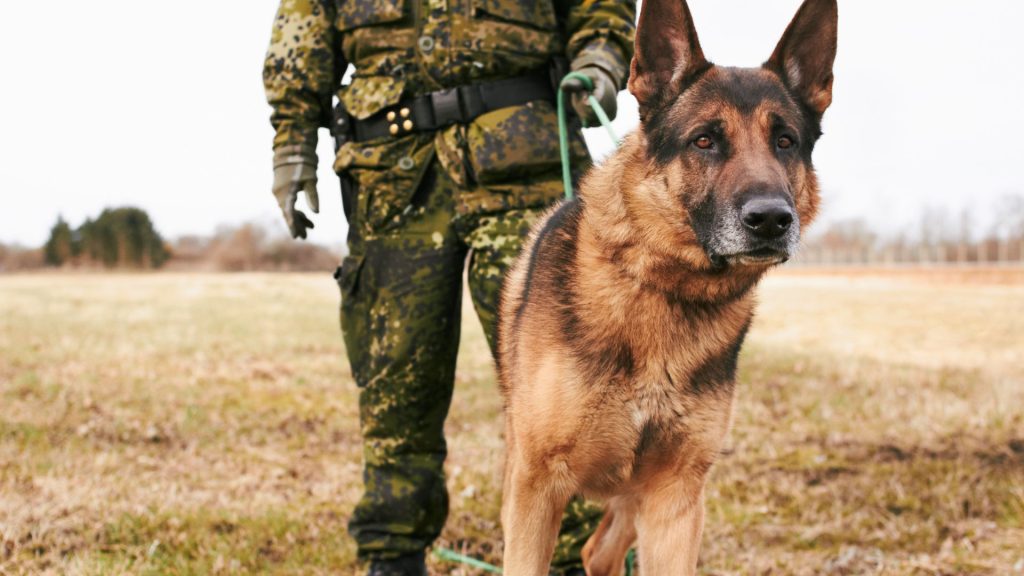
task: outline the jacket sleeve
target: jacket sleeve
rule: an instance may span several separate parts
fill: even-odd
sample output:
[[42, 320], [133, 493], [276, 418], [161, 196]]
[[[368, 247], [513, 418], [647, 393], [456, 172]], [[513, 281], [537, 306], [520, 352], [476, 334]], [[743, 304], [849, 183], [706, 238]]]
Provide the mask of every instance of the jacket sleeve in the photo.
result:
[[621, 88], [625, 87], [630, 61], [633, 55], [636, 14], [636, 0], [555, 0], [567, 3], [565, 29], [567, 36], [567, 55], [574, 70], [591, 65], [596, 65], [611, 74]]
[[332, 0], [282, 0], [273, 27], [271, 40], [264, 64], [263, 77], [267, 100], [273, 109], [271, 122], [276, 132], [274, 149], [284, 146], [315, 150], [318, 126], [328, 126], [331, 107], [331, 98], [347, 65], [341, 53], [334, 25], [335, 10]]

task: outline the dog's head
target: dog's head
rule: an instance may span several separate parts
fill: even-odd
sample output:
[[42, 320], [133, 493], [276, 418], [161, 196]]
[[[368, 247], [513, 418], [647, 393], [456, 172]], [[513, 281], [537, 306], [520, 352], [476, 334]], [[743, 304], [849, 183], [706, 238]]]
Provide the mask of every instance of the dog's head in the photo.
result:
[[639, 21], [628, 88], [640, 103], [642, 141], [648, 158], [658, 169], [648, 173], [660, 181], [643, 188], [657, 207], [663, 223], [687, 229], [681, 237], [689, 238], [700, 247], [699, 268], [765, 267], [786, 261], [797, 247], [801, 229], [814, 218], [818, 203], [818, 186], [810, 157], [820, 133], [821, 120], [832, 99], [833, 64], [837, 48], [837, 0], [806, 0], [768, 61], [760, 68], [745, 69], [717, 67], [705, 59], [686, 0], [644, 0]]

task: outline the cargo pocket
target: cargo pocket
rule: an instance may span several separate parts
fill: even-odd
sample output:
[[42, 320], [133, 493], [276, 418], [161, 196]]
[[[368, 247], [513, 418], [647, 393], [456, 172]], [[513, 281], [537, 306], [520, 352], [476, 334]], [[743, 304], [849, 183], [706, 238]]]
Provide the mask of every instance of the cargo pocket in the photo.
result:
[[[360, 279], [364, 261], [364, 256], [349, 255], [345, 257], [341, 266], [336, 271], [334, 276], [338, 284], [341, 293], [340, 316], [340, 323], [345, 347], [354, 375], [362, 372], [359, 368], [364, 365], [368, 356], [369, 335], [367, 331], [368, 321], [368, 304], [364, 295], [360, 289]], [[357, 385], [362, 385], [357, 378]]]
[[359, 230], [371, 235], [396, 229], [414, 209], [412, 199], [433, 157], [434, 152], [430, 135], [413, 135], [400, 138], [389, 138], [364, 142], [347, 142], [339, 149], [334, 167], [336, 172], [345, 174], [353, 179], [357, 192], [353, 225], [359, 226]]
[[[522, 106], [503, 108], [478, 117], [467, 129], [467, 139], [471, 166], [477, 182], [484, 185], [509, 183], [534, 175], [557, 171], [560, 165], [557, 116], [552, 104], [545, 101], [535, 101]], [[576, 133], [570, 138], [573, 163], [586, 162], [588, 156], [585, 144]]]
[[334, 277], [338, 284], [343, 298], [343, 305], [349, 297], [354, 296], [357, 291], [359, 275], [361, 271], [364, 260], [363, 256], [348, 255], [344, 259], [341, 266], [334, 272]]
[[557, 24], [555, 11], [551, 0], [472, 0], [474, 20], [492, 20], [546, 30], [554, 30]]

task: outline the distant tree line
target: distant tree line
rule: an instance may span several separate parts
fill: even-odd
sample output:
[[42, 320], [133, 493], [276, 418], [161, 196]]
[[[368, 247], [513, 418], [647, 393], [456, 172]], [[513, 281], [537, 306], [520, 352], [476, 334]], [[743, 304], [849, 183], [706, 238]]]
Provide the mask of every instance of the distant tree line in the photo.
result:
[[97, 269], [128, 269], [143, 270], [161, 268], [182, 271], [330, 271], [337, 266], [344, 252], [313, 243], [293, 241], [280, 230], [273, 230], [256, 223], [246, 223], [236, 226], [222, 226], [211, 236], [184, 236], [170, 242], [165, 241], [155, 229], [151, 220], [145, 211], [135, 208], [105, 209], [97, 218], [88, 220], [76, 229], [60, 217], [52, 227], [47, 242], [39, 248], [0, 244], [0, 273], [51, 267]]
[[178, 239], [172, 244], [173, 258], [167, 267], [177, 270], [239, 271], [322, 271], [333, 270], [340, 262], [340, 254], [314, 243], [299, 242], [254, 223], [246, 223], [238, 226], [222, 227], [212, 236], [185, 236]]
[[17, 245], [0, 244], [0, 273], [18, 271], [38, 269], [43, 267], [44, 263], [42, 249], [38, 248], [28, 248], [23, 246]]
[[96, 219], [88, 219], [75, 230], [60, 217], [51, 229], [49, 238], [43, 248], [43, 258], [46, 265], [57, 267], [72, 265], [77, 266], [101, 266], [107, 268], [153, 269], [161, 267], [170, 257], [170, 252], [145, 211], [131, 207], [105, 209]]
[[923, 210], [916, 224], [896, 233], [881, 235], [861, 218], [836, 222], [812, 236], [804, 242], [796, 262], [809, 265], [979, 265], [1024, 265], [1024, 195], [1007, 195], [997, 203], [995, 215], [987, 229], [976, 224], [970, 211], [964, 210], [954, 217], [945, 209], [934, 207]]
[[[149, 216], [137, 208], [106, 209], [97, 217], [74, 229], [60, 217], [52, 228], [49, 238], [42, 249], [0, 244], [0, 273], [49, 266], [148, 269], [162, 267], [178, 270], [233, 271], [326, 271], [337, 265], [343, 250], [332, 250], [317, 244], [293, 241], [276, 230], [253, 223], [221, 228], [211, 236], [186, 236], [167, 243], [157, 233]], [[942, 208], [929, 208], [922, 211], [914, 224], [898, 232], [882, 234], [862, 219], [840, 221], [824, 227], [818, 226], [804, 242], [793, 264], [815, 266], [893, 265], [897, 266], [960, 265], [1024, 265], [1024, 195], [1005, 196], [995, 207], [994, 216], [986, 226], [980, 226], [966, 209], [955, 215]]]

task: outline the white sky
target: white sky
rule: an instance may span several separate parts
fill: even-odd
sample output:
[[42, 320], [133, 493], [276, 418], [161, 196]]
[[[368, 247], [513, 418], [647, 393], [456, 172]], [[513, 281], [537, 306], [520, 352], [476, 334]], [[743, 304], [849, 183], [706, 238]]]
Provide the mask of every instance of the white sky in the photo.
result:
[[[107, 206], [136, 205], [149, 211], [164, 237], [210, 233], [218, 224], [257, 220], [277, 223], [279, 216], [271, 191], [271, 130], [261, 84], [262, 63], [277, 0], [183, 0], [168, 2], [50, 0], [46, 2], [7, 2], [0, 23], [0, 109], [0, 242], [41, 245], [59, 213], [75, 225]], [[976, 214], [990, 214], [999, 196], [1024, 190], [1019, 173], [1024, 154], [1024, 89], [1024, 3], [1013, 1], [840, 0], [840, 50], [836, 68], [835, 98], [815, 160], [825, 188], [825, 219], [866, 217], [888, 232], [915, 221], [925, 206], [977, 206]], [[756, 65], [767, 58], [800, 0], [690, 0], [706, 54], [721, 65]], [[327, 135], [321, 131], [320, 213], [311, 239], [332, 245], [343, 242], [345, 230]], [[622, 134], [636, 124], [635, 103], [624, 93], [617, 128]], [[594, 150], [608, 150], [605, 133], [597, 130], [588, 135]]]

